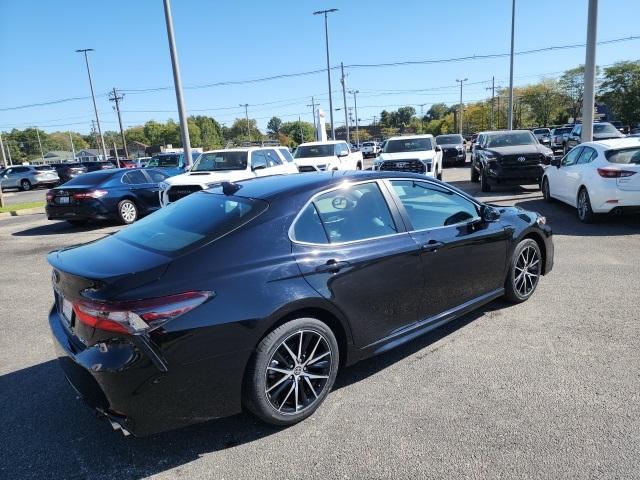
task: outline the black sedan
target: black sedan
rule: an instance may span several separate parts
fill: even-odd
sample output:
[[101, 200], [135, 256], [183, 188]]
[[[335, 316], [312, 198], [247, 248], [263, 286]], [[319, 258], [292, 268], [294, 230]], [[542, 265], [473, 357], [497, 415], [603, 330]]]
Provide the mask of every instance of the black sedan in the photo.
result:
[[324, 172], [287, 176], [275, 176], [228, 184], [193, 194], [108, 237], [92, 243], [50, 253], [56, 301], [48, 317], [61, 366], [73, 387], [116, 428], [139, 435], [239, 412], [243, 406], [268, 423], [287, 426], [310, 416], [329, 394], [339, 368], [403, 344], [494, 299], [504, 297], [513, 302], [526, 301], [534, 292], [541, 276], [551, 271], [554, 253], [551, 230], [542, 216], [519, 208], [489, 206], [444, 183], [415, 174], [395, 172]]
[[83, 224], [90, 220], [115, 219], [124, 224], [129, 224], [134, 222], [140, 217], [156, 210], [160, 207], [159, 202], [159, 183], [166, 179], [167, 175], [160, 171], [151, 169], [146, 170], [114, 169], [107, 169], [83, 174], [47, 192], [45, 209], [49, 220], [66, 220], [72, 224]]

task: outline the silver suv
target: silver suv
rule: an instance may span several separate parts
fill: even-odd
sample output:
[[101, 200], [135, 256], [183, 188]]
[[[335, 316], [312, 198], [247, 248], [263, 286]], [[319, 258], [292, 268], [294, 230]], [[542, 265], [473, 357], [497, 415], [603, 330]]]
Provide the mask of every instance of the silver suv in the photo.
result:
[[45, 167], [23, 166], [14, 166], [8, 168], [2, 172], [0, 179], [0, 185], [3, 190], [9, 188], [17, 188], [25, 191], [37, 186], [54, 186], [59, 183], [60, 179], [55, 169]]

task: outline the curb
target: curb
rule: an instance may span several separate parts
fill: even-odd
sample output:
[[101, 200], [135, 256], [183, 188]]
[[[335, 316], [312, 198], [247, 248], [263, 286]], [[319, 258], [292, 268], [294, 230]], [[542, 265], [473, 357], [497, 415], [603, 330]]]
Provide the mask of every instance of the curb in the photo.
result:
[[0, 213], [0, 219], [18, 216], [36, 214], [44, 214], [45, 212], [44, 207], [37, 207], [33, 208], [23, 209]]

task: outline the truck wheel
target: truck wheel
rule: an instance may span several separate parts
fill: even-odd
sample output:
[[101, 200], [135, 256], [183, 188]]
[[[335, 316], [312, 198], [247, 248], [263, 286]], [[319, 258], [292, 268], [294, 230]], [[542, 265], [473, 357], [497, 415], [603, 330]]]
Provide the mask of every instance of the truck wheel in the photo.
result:
[[479, 181], [479, 174], [474, 165], [472, 164], [470, 168], [471, 174], [471, 178], [470, 179], [472, 183], [478, 183]]
[[490, 192], [491, 190], [491, 186], [489, 183], [488, 178], [484, 170], [484, 168], [480, 176], [481, 191], [484, 192]]

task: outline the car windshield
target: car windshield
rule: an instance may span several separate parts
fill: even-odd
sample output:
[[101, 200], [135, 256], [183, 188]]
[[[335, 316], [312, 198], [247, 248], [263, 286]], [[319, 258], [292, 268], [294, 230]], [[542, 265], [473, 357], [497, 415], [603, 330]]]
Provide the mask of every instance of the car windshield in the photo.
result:
[[491, 148], [500, 147], [505, 147], [523, 145], [530, 145], [536, 143], [535, 137], [529, 132], [521, 131], [519, 132], [514, 132], [493, 134], [487, 135], [487, 147]]
[[64, 184], [65, 187], [72, 186], [96, 186], [100, 184], [114, 175], [114, 171], [97, 171], [83, 174], [72, 179]]
[[152, 167], [175, 167], [179, 166], [180, 154], [173, 155], [159, 155], [153, 156], [149, 162], [148, 162], [147, 166]]
[[619, 132], [614, 126], [608, 123], [598, 123], [593, 125], [593, 133], [596, 134], [618, 134]]
[[290, 152], [287, 148], [279, 148], [280, 152], [287, 162], [293, 162], [294, 159]]
[[246, 151], [221, 151], [217, 152], [202, 153], [191, 170], [191, 172], [206, 172], [215, 171], [238, 170], [246, 170], [247, 166], [247, 157], [248, 155]]
[[267, 209], [268, 203], [261, 200], [230, 196], [209, 192], [198, 192], [168, 206], [116, 233], [113, 237], [130, 244], [171, 257], [178, 256], [184, 251], [214, 240], [232, 231], [256, 217]]
[[547, 128], [540, 128], [538, 129], [534, 129], [533, 132], [535, 134], [547, 134], [551, 131]]
[[555, 135], [566, 134], [564, 133], [569, 133], [573, 130], [572, 129], [571, 127], [563, 127], [561, 128], [557, 128], [553, 130], [553, 132]]
[[631, 164], [640, 165], [640, 147], [634, 147], [632, 148], [623, 149], [617, 150], [610, 150], [605, 153], [606, 158], [610, 163], [623, 164]]
[[363, 143], [362, 144], [363, 147], [375, 146], [376, 145], [372, 142], [365, 142]]
[[389, 153], [410, 152], [432, 150], [431, 138], [408, 138], [406, 139], [388, 140], [384, 149], [384, 153]]
[[463, 139], [461, 135], [441, 135], [436, 137], [436, 144], [440, 145], [453, 144], [461, 144], [463, 143]]
[[334, 144], [322, 144], [320, 145], [302, 145], [298, 147], [295, 153], [294, 158], [306, 158], [321, 157], [334, 156]]

